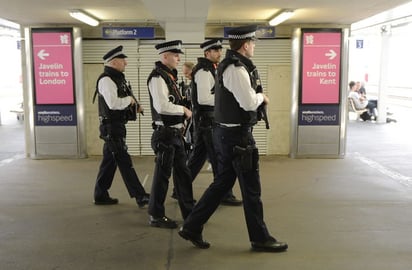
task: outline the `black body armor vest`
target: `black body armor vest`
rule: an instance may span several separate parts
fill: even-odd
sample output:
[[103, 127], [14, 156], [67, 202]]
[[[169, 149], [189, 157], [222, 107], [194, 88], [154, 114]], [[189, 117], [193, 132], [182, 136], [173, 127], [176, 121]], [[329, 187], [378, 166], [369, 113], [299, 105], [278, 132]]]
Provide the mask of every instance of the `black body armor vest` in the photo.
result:
[[245, 111], [236, 100], [234, 96], [223, 84], [223, 73], [228, 66], [232, 64], [245, 67], [249, 74], [252, 88], [256, 90], [257, 84], [257, 71], [251, 60], [232, 50], [227, 50], [225, 58], [219, 65], [217, 69], [217, 75], [215, 87], [215, 120], [217, 123], [240, 124], [246, 126], [254, 126], [257, 122], [257, 111]]
[[[155, 67], [150, 74], [147, 80], [147, 86], [153, 77], [161, 77], [165, 81], [169, 91], [169, 101], [175, 104], [179, 105], [183, 105], [183, 99], [179, 91], [179, 90], [176, 78], [177, 78], [177, 70], [173, 71], [164, 65], [159, 61], [155, 62]], [[153, 103], [153, 99], [149, 89], [150, 102], [152, 117], [152, 122], [158, 121], [162, 121], [165, 126], [170, 126], [183, 123], [184, 121], [184, 115], [171, 115], [159, 114], [154, 108]]]
[[[216, 69], [215, 65], [209, 60], [206, 58], [198, 58], [198, 62], [196, 66], [194, 68], [192, 72], [192, 80], [191, 85], [192, 95], [192, 99], [193, 111], [196, 113], [214, 116], [211, 114], [214, 110], [214, 106], [206, 105], [202, 105], [198, 103], [198, 96], [197, 85], [194, 79], [196, 74], [199, 70], [203, 70], [211, 72], [212, 76], [215, 77]], [[213, 93], [214, 93], [214, 86], [209, 90]]]
[[115, 123], [113, 122], [127, 123], [128, 119], [128, 113], [129, 109], [128, 107], [123, 110], [111, 110], [108, 106], [103, 96], [99, 93], [98, 88], [98, 83], [101, 78], [108, 76], [112, 80], [113, 80], [117, 87], [117, 97], [122, 98], [132, 95], [131, 90], [125, 79], [125, 77], [123, 73], [114, 69], [110, 67], [106, 66], [103, 73], [99, 77], [96, 84], [96, 90], [94, 96], [93, 103], [97, 94], [98, 98], [98, 107], [99, 115], [103, 121]]

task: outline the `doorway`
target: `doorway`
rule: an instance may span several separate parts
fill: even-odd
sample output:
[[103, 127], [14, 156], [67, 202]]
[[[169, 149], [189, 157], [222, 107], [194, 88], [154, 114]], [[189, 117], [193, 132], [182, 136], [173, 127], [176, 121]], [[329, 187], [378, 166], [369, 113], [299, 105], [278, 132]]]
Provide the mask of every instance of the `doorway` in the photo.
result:
[[9, 30], [6, 32], [0, 32], [0, 57], [4, 64], [0, 66], [0, 140], [3, 142], [0, 147], [0, 161], [8, 160], [16, 156], [22, 156], [25, 152], [24, 126], [23, 105], [23, 94], [22, 79], [21, 54], [19, 32]]

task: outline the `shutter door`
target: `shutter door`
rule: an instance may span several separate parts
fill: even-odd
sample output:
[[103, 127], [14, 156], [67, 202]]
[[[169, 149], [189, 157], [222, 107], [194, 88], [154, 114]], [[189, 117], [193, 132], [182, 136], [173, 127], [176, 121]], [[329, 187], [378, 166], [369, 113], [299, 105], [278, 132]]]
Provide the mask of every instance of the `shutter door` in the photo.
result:
[[[267, 87], [268, 75], [268, 68], [269, 66], [286, 64], [289, 65], [291, 64], [291, 39], [276, 39], [274, 40], [258, 40], [256, 43], [255, 51], [254, 55], [251, 59], [256, 66], [260, 75], [261, 80], [265, 95], [268, 91]], [[268, 130], [266, 130], [264, 122], [260, 121], [255, 127], [253, 132], [260, 155], [266, 155], [268, 152], [267, 146]], [[271, 89], [271, 91], [276, 91], [276, 89]]]
[[[138, 97], [139, 93], [138, 92], [138, 43], [134, 40], [85, 40], [82, 42], [83, 48], [83, 65], [91, 64], [102, 63], [101, 72], [103, 71], [103, 61], [102, 57], [110, 50], [120, 45], [123, 45], [123, 51], [128, 56], [127, 61], [127, 66], [125, 72], [125, 76], [131, 85], [135, 96]], [[127, 144], [129, 148], [129, 153], [132, 155], [140, 155], [140, 132], [139, 123], [140, 119], [139, 116], [136, 122], [132, 121], [127, 124]], [[96, 104], [92, 104], [96, 117], [98, 117], [98, 109]], [[94, 90], [86, 89], [86, 94], [94, 95]], [[96, 133], [94, 137], [98, 140], [99, 136], [98, 129], [96, 128]], [[89, 104], [85, 105], [89, 107]]]
[[140, 155], [154, 155], [153, 151], [151, 147], [151, 137], [153, 132], [152, 125], [150, 103], [149, 93], [147, 85], [147, 79], [154, 66], [154, 63], [159, 60], [159, 56], [154, 47], [154, 41], [149, 42], [143, 42], [139, 45], [138, 54], [138, 60], [139, 64], [138, 75], [139, 79], [138, 83], [139, 91], [139, 99], [145, 110], [145, 116], [140, 118], [140, 134], [141, 148]]
[[[145, 115], [138, 117], [137, 122], [132, 122], [127, 125], [128, 130], [127, 141], [131, 155], [153, 155], [150, 142], [152, 133], [150, 105], [149, 94], [146, 81], [153, 67], [155, 62], [159, 60], [159, 56], [154, 46], [157, 43], [163, 41], [151, 41], [145, 40], [141, 41], [131, 40], [83, 40], [83, 64], [102, 63], [102, 57], [106, 52], [120, 44], [124, 46], [125, 53], [128, 57], [128, 65], [125, 72], [126, 79], [130, 81], [135, 95], [139, 100], [145, 110]], [[252, 59], [259, 71], [265, 94], [267, 91], [267, 85], [268, 67], [275, 65], [291, 65], [291, 43], [290, 39], [277, 39], [273, 40], [257, 40], [255, 54]], [[187, 61], [196, 63], [198, 57], [203, 57], [203, 51], [199, 48], [199, 44], [186, 44], [184, 47], [185, 53], [181, 58], [181, 62], [178, 68], [179, 76], [179, 82], [182, 78], [182, 64]], [[261, 155], [267, 155], [267, 138], [268, 132], [265, 128], [265, 124], [260, 121], [254, 130], [254, 134], [258, 148]], [[223, 55], [229, 46], [225, 42], [224, 46]], [[97, 105], [93, 104], [95, 108], [97, 118]], [[98, 132], [96, 129], [96, 138], [98, 138]]]

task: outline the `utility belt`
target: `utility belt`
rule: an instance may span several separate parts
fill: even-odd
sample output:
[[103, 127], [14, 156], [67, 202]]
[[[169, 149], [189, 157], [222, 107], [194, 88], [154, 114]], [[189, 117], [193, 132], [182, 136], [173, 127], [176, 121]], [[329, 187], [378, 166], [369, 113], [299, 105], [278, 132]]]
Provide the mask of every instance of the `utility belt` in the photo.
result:
[[157, 125], [153, 123], [152, 124], [152, 128], [156, 131], [158, 131], [165, 134], [165, 135], [176, 136], [182, 136], [184, 131], [184, 129], [183, 127], [181, 128], [170, 127], [161, 125]]
[[244, 132], [252, 132], [253, 130], [253, 126], [238, 124], [228, 124], [216, 123], [216, 127], [217, 126], [221, 128], [233, 131], [239, 132], [243, 131]]
[[99, 122], [102, 124], [120, 123], [126, 124], [127, 122], [127, 120], [125, 119], [112, 119], [108, 117], [104, 116], [99, 116]]
[[99, 135], [99, 138], [105, 141], [106, 142], [118, 142], [125, 143], [126, 141], [126, 139], [121, 137], [114, 137], [110, 135]]
[[103, 140], [107, 142], [110, 141], [123, 142], [125, 141], [126, 133], [126, 128], [125, 123], [119, 122], [115, 122], [111, 119], [109, 119], [101, 117], [100, 119], [101, 123], [99, 126], [99, 137]]
[[100, 116], [99, 115], [99, 120], [100, 124], [106, 124], [110, 123], [110, 119], [108, 117]]
[[217, 123], [216, 126], [228, 132], [227, 137], [235, 137], [240, 140], [234, 145], [232, 149], [233, 153], [233, 160], [236, 170], [243, 173], [257, 171], [259, 166], [258, 165], [258, 150], [255, 144], [251, 142], [252, 135], [249, 133], [252, 133], [253, 127], [249, 125], [235, 124], [227, 124]]

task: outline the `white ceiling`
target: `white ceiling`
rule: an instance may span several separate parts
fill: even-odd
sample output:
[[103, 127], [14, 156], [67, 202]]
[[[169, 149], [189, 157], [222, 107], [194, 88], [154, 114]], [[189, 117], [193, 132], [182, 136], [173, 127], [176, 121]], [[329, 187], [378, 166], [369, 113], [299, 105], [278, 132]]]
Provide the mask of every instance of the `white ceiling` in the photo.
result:
[[24, 25], [55, 24], [66, 24], [75, 25], [79, 23], [69, 16], [68, 9], [83, 9], [96, 17], [104, 24], [114, 23], [153, 24], [163, 24], [171, 21], [188, 22], [199, 22], [206, 25], [211, 24], [250, 23], [264, 24], [270, 17], [282, 8], [296, 9], [295, 16], [283, 24], [329, 23], [336, 24], [350, 24], [411, 1], [409, 0], [289, 0], [52, 0], [34, 0], [30, 1], [24, 0], [0, 0], [0, 18]]

